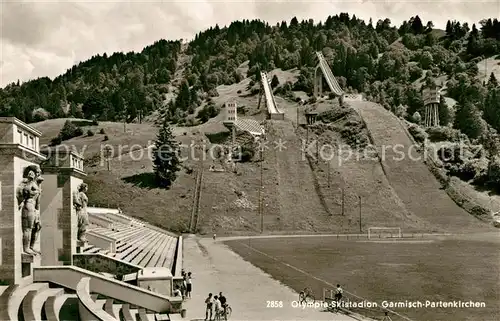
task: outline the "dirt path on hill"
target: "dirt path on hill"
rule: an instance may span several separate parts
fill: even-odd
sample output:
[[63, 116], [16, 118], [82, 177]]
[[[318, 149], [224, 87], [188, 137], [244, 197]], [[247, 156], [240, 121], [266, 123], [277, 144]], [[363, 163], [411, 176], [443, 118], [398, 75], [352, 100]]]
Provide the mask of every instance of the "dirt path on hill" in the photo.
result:
[[[349, 103], [361, 116], [365, 122], [372, 138], [379, 151], [379, 155], [383, 155], [382, 148], [386, 149], [382, 162], [384, 171], [389, 182], [408, 210], [432, 224], [439, 230], [460, 232], [471, 231], [484, 231], [492, 228], [472, 216], [456, 204], [446, 193], [424, 163], [418, 159], [418, 154], [410, 147], [414, 144], [407, 135], [398, 119], [391, 113], [375, 103], [363, 101]], [[401, 157], [400, 151], [404, 152], [404, 158]]]
[[[328, 312], [322, 312], [322, 308], [293, 308], [291, 302], [298, 300], [298, 294], [288, 287], [273, 279], [262, 271], [233, 252], [225, 245], [207, 238], [199, 238], [195, 236], [187, 236], [184, 240], [184, 255], [183, 264], [186, 270], [193, 272], [193, 297], [187, 300], [184, 305], [187, 310], [186, 320], [204, 320], [205, 316], [204, 300], [209, 292], [216, 294], [221, 291], [228, 298], [228, 302], [233, 311], [230, 320], [339, 320], [345, 321], [356, 319], [340, 314], [335, 314]], [[276, 308], [267, 307], [269, 301], [281, 301], [284, 307]]]
[[186, 66], [189, 62], [191, 58], [190, 56], [186, 54], [186, 50], [188, 49], [188, 44], [186, 43], [181, 43], [181, 47], [176, 62], [176, 68], [174, 74], [172, 78], [171, 85], [175, 87], [180, 87], [181, 83], [181, 82], [184, 78], [184, 74], [186, 67]]

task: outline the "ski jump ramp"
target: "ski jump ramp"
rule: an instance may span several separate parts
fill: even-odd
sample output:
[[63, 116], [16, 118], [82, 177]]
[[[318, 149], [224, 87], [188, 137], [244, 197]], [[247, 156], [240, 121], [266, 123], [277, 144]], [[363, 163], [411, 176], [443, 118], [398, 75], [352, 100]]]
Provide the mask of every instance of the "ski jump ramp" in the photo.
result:
[[261, 81], [264, 92], [265, 100], [268, 111], [268, 112], [270, 119], [279, 120], [284, 120], [284, 112], [278, 109], [270, 86], [270, 81], [268, 78], [266, 73], [262, 72], [261, 73]]
[[[318, 66], [321, 70], [323, 74], [332, 93], [339, 97], [344, 95], [344, 92], [337, 81], [323, 55], [321, 52], [316, 52], [319, 62]], [[319, 77], [318, 76], [317, 74], [315, 78]]]

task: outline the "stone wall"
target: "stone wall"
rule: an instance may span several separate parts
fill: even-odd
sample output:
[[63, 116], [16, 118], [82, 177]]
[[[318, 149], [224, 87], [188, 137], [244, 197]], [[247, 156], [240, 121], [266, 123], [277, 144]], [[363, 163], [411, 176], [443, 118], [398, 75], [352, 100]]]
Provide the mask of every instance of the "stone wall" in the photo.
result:
[[73, 254], [73, 265], [97, 273], [103, 272], [116, 275], [119, 278], [124, 275], [133, 273], [137, 273], [142, 268], [116, 259], [114, 259], [109, 257], [102, 254]]
[[14, 140], [14, 127], [12, 123], [6, 122], [0, 122], [0, 143], [12, 143]]
[[76, 253], [77, 225], [77, 219], [75, 210], [73, 206], [73, 194], [82, 182], [81, 174], [69, 168], [57, 168], [48, 167], [43, 168], [44, 174], [47, 178], [42, 187], [44, 191], [42, 195], [41, 212], [42, 232], [41, 230], [42, 260], [42, 265], [72, 265], [72, 255]]
[[63, 190], [57, 186], [58, 179], [57, 174], [52, 174], [44, 173], [43, 194], [41, 199], [40, 210], [42, 228], [40, 237], [42, 257], [42, 265], [49, 266], [60, 265], [58, 258], [58, 254], [57, 249], [62, 249], [63, 245], [62, 234], [58, 226], [58, 218], [60, 217], [62, 209], [62, 201]]
[[22, 176], [24, 167], [37, 164], [24, 158], [29, 158], [18, 150], [16, 146], [12, 148], [2, 148], [0, 151], [0, 180], [2, 189], [0, 193], [1, 200], [0, 213], [0, 251], [2, 252], [0, 256], [0, 280], [11, 283], [20, 284], [31, 272], [31, 268], [35, 265], [39, 265], [41, 261], [35, 260], [31, 263], [22, 264], [22, 237], [21, 214], [17, 206], [16, 194], [16, 190], [23, 178]]

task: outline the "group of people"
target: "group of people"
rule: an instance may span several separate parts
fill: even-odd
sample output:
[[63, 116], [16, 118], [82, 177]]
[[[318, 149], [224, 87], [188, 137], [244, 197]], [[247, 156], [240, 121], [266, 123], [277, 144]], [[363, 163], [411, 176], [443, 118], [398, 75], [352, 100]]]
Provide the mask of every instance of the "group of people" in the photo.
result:
[[182, 296], [183, 299], [187, 298], [191, 298], [192, 286], [192, 273], [190, 272], [186, 273], [183, 269], [181, 272], [182, 278], [183, 276], [183, 281], [181, 286], [177, 285], [175, 288], [174, 292], [174, 296]]
[[212, 293], [209, 293], [205, 301], [206, 307], [206, 314], [205, 321], [215, 320], [216, 317], [223, 317], [226, 321], [227, 310], [227, 306], [228, 306], [226, 297], [220, 291], [218, 295], [213, 296]]

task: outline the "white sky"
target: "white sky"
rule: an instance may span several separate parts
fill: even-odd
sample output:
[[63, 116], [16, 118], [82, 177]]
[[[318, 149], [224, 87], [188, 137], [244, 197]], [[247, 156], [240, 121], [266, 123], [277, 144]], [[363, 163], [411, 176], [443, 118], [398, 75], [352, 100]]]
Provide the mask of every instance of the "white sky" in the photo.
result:
[[431, 19], [436, 27], [444, 29], [447, 20], [457, 20], [471, 25], [486, 17], [500, 18], [500, 0], [470, 0], [466, 1], [450, 0], [393, 1], [331, 0], [315, 1], [237, 0], [220, 1], [208, 0], [165, 1], [121, 1], [117, 0], [61, 1], [44, 1], [0, 0], [0, 87], [18, 80], [24, 81], [42, 76], [54, 77], [62, 73], [76, 63], [88, 59], [93, 55], [118, 51], [139, 51], [144, 47], [162, 38], [172, 40], [181, 38], [190, 39], [198, 32], [216, 24], [223, 26], [235, 20], [259, 18], [273, 24], [281, 20], [289, 21], [295, 15], [299, 20], [312, 18], [317, 22], [325, 19], [329, 15], [347, 12], [367, 21], [371, 16], [375, 24], [378, 19], [389, 17], [393, 24], [399, 24], [418, 13], [424, 24]]

